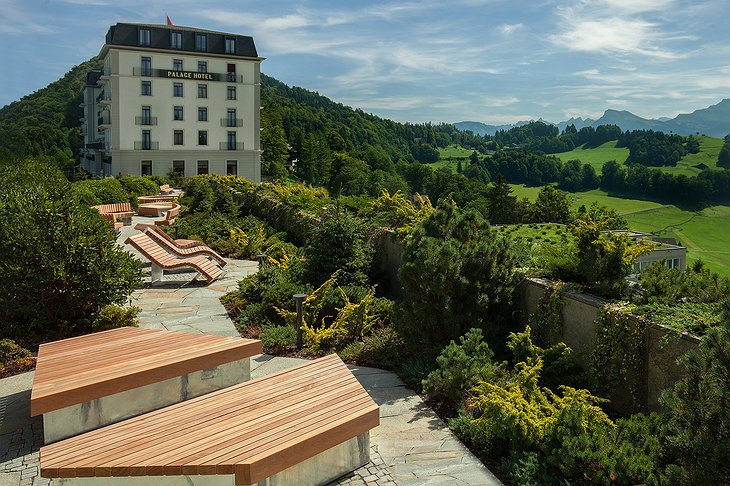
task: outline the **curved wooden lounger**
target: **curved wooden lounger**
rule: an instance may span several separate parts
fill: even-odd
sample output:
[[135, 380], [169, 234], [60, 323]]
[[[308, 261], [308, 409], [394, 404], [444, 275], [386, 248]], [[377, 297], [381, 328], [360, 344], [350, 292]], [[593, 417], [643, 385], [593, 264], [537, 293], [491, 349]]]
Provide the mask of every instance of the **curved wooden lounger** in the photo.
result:
[[[156, 226], [151, 226], [146, 229], [145, 233], [158, 243], [161, 247], [165, 248], [169, 252], [180, 257], [187, 257], [199, 255], [212, 258], [217, 261], [221, 267], [225, 266], [227, 263], [223, 257], [205, 244], [187, 248], [179, 248], [169, 236]], [[162, 234], [166, 235], [163, 238]]]
[[203, 246], [204, 247], [208, 247], [205, 243], [199, 240], [181, 239], [174, 239], [170, 236], [163, 230], [157, 226], [143, 223], [139, 223], [133, 227], [138, 231], [145, 232], [149, 228], [154, 231], [162, 237], [175, 245], [179, 248], [190, 248]]
[[128, 238], [124, 243], [132, 245], [135, 248], [152, 263], [152, 281], [161, 280], [162, 276], [162, 270], [169, 269], [188, 267], [195, 269], [205, 278], [208, 283], [215, 281], [223, 275], [222, 269], [214, 262], [202, 256], [182, 257], [178, 257], [170, 253], [155, 240], [145, 233], [139, 233]]

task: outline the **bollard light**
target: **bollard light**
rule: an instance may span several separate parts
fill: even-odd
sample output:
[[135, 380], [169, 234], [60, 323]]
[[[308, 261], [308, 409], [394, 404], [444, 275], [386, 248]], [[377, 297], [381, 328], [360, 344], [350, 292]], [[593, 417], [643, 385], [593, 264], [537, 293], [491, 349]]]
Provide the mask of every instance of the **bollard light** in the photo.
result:
[[293, 297], [296, 303], [297, 323], [297, 349], [301, 350], [303, 345], [302, 340], [302, 335], [303, 313], [303, 303], [307, 296], [306, 294], [294, 294]]
[[258, 261], [259, 267], [260, 269], [266, 263], [267, 259], [267, 255], [263, 254], [257, 254], [256, 257]]

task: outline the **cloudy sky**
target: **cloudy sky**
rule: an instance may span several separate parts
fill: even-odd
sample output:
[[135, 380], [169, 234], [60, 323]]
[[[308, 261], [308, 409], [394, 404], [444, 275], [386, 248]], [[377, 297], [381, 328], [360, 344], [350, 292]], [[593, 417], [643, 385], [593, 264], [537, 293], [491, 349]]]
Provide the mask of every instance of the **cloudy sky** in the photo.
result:
[[455, 122], [465, 120], [505, 123], [540, 117], [556, 122], [574, 116], [598, 117], [607, 108], [628, 110], [645, 117], [671, 116], [705, 107], [730, 97], [730, 0], [430, 0], [396, 1], [174, 0], [0, 0], [0, 59], [3, 67], [0, 79], [0, 105], [4, 105], [55, 80], [73, 66], [98, 53], [108, 27], [117, 22], [163, 23], [167, 13], [175, 24], [252, 35], [264, 61], [262, 71], [286, 83], [314, 90], [339, 102], [400, 121]]

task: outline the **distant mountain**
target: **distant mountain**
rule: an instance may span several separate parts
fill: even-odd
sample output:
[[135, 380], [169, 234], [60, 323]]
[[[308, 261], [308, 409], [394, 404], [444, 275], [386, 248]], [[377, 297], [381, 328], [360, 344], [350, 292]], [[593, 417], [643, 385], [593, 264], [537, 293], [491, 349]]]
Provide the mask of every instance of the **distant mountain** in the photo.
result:
[[[569, 125], [574, 124], [578, 130], [586, 126], [596, 127], [600, 125], [614, 124], [619, 126], [623, 130], [650, 130], [675, 133], [682, 135], [701, 134], [721, 138], [730, 133], [730, 99], [725, 99], [720, 102], [707, 108], [697, 110], [689, 114], [681, 114], [674, 118], [663, 117], [658, 119], [648, 119], [640, 117], [628, 111], [608, 110], [597, 120], [578, 118], [574, 118], [554, 124], [562, 131]], [[505, 130], [528, 123], [523, 121], [513, 125], [490, 125], [478, 122], [458, 122], [453, 125], [460, 130], [470, 130], [475, 133], [493, 135], [498, 130]]]

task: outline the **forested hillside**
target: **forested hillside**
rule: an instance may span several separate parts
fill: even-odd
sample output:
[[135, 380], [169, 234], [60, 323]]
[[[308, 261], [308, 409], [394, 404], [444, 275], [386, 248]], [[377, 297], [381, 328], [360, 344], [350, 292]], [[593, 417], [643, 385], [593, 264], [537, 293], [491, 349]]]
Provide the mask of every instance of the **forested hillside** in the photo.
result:
[[102, 68], [101, 60], [94, 58], [75, 66], [60, 79], [39, 90], [5, 106], [0, 109], [0, 158], [50, 156], [62, 166], [67, 165], [77, 158], [78, 150], [82, 142], [79, 128], [82, 111], [79, 105], [82, 101], [82, 89], [88, 71]]

